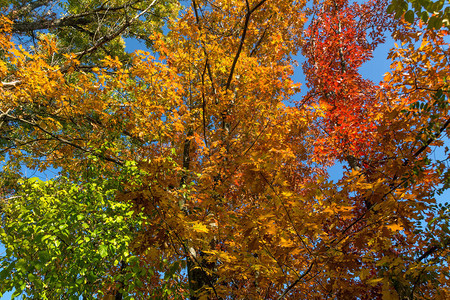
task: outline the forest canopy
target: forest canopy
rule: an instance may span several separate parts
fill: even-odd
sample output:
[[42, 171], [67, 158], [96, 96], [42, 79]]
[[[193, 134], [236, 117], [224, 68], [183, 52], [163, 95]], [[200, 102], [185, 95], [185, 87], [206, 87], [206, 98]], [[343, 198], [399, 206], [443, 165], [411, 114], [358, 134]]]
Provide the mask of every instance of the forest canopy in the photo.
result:
[[[11, 290], [21, 299], [447, 299], [450, 294], [450, 272], [449, 204], [437, 199], [450, 188], [449, 39], [448, 2], [381, 0], [358, 1], [338, 0], [297, 1], [279, 0], [196, 0], [179, 2], [174, 0], [45, 0], [21, 1], [0, 1], [0, 181], [0, 240], [6, 251], [0, 254], [0, 295]], [[387, 40], [395, 41], [385, 61], [391, 67], [378, 84], [362, 75], [361, 68]], [[50, 179], [25, 176], [30, 171], [59, 173]], [[299, 60], [305, 80], [297, 83], [293, 73], [299, 70]], [[343, 166], [343, 175], [330, 174], [330, 166]], [[139, 49], [131, 53], [126, 47], [131, 43]]]

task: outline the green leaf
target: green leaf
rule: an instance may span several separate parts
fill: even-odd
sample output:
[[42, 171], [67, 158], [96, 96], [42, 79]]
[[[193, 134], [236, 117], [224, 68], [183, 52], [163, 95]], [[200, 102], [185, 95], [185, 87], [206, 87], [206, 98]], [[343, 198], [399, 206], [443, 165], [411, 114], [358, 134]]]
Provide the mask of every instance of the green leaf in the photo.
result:
[[412, 24], [414, 21], [414, 12], [410, 10], [408, 10], [405, 14], [404, 18], [405, 18], [406, 21]]
[[395, 9], [395, 7], [392, 3], [388, 6], [387, 11], [387, 13], [393, 13]]
[[28, 277], [28, 280], [32, 283], [38, 278], [37, 276], [31, 273], [29, 273], [27, 277]]
[[27, 271], [26, 266], [27, 264], [25, 259], [19, 259], [16, 263], [15, 265], [17, 270], [22, 272], [25, 273]]
[[33, 178], [29, 178], [28, 181], [30, 183], [38, 183], [40, 184], [45, 182], [40, 179], [41, 178], [35, 177], [31, 177]]
[[427, 28], [430, 29], [440, 29], [442, 25], [442, 19], [438, 17], [440, 16], [432, 15], [428, 21], [428, 25]]
[[107, 250], [107, 246], [106, 246], [102, 244], [102, 245], [99, 246], [99, 253], [102, 258], [106, 257], [108, 254]]

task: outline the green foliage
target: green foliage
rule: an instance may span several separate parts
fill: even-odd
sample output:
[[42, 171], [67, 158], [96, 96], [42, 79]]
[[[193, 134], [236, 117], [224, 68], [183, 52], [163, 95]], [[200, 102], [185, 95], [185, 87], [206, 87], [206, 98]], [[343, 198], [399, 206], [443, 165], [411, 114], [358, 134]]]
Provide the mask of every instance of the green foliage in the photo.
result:
[[0, 258], [0, 283], [0, 294], [15, 289], [15, 296], [23, 293], [27, 298], [56, 299], [62, 295], [69, 299], [83, 295], [98, 295], [104, 292], [129, 270], [133, 270], [131, 279], [139, 274], [134, 271], [139, 268], [136, 257], [129, 252], [129, 246], [142, 222], [142, 215], [136, 215], [129, 204], [115, 201], [116, 188], [110, 182], [100, 179], [95, 179], [83, 184], [70, 183], [67, 178], [61, 177], [54, 180], [42, 181], [37, 178], [22, 181], [20, 190], [12, 197], [4, 201], [0, 236], [1, 242], [6, 246], [6, 254]]
[[75, 53], [81, 62], [88, 65], [96, 64], [106, 56], [117, 57], [122, 61], [126, 61], [130, 58], [125, 49], [125, 38], [137, 39], [148, 47], [152, 44], [149, 36], [152, 32], [161, 31], [166, 19], [177, 15], [179, 8], [178, 2], [171, 0], [160, 0], [156, 1], [138, 0], [132, 1], [122, 0], [108, 1], [86, 0], [68, 1], [52, 0], [18, 1], [10, 0], [0, 2], [0, 10], [7, 12], [3, 13], [14, 22], [13, 33], [18, 35], [22, 42], [27, 41], [30, 46], [36, 46], [36, 40], [42, 39], [42, 34], [50, 34], [57, 39], [59, 54], [52, 58], [52, 63], [60, 63], [64, 53]]
[[416, 15], [420, 19], [427, 24], [428, 29], [438, 29], [443, 26], [450, 27], [450, 7], [445, 5], [446, 0], [440, 0], [436, 1], [428, 0], [393, 0], [387, 9], [389, 13], [394, 13], [396, 18], [400, 18], [404, 13], [404, 18], [408, 23], [413, 23]]

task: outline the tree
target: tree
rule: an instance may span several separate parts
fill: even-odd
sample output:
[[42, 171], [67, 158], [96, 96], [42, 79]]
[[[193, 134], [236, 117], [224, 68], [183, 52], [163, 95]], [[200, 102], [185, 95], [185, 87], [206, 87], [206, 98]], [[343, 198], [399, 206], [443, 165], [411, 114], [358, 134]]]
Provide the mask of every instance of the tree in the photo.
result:
[[[441, 161], [432, 162], [427, 154], [434, 145], [442, 145], [439, 136], [448, 129], [448, 94], [446, 79], [447, 62], [440, 60], [448, 46], [442, 39], [447, 33], [446, 29], [435, 31], [425, 30], [387, 19], [383, 3], [348, 4], [345, 0], [329, 3], [321, 3], [314, 9], [315, 17], [311, 24], [303, 50], [308, 60], [304, 66], [308, 81], [312, 88], [306, 98], [315, 109], [319, 137], [316, 141], [316, 160], [325, 162], [335, 159], [346, 163], [353, 171], [346, 174], [331, 198], [343, 199], [350, 202], [354, 214], [349, 221], [333, 226], [333, 230], [327, 233], [330, 239], [330, 244], [343, 251], [335, 258], [339, 267], [355, 275], [352, 282], [348, 277], [333, 278], [334, 284], [341, 287], [341, 293], [348, 294], [363, 282], [361, 295], [369, 283], [372, 297], [398, 298], [435, 297], [439, 294], [424, 283], [426, 277], [435, 279], [436, 275], [430, 267], [434, 263], [441, 263], [439, 256], [446, 257], [447, 242], [441, 229], [434, 228], [434, 233], [430, 235], [421, 231], [421, 225], [410, 223], [426, 218], [431, 226], [433, 218], [423, 207], [434, 207], [434, 192], [442, 179], [442, 173], [437, 166], [443, 166]], [[394, 37], [402, 42], [403, 47], [391, 51], [393, 72], [378, 86], [362, 78], [357, 71], [362, 63], [369, 59], [376, 44], [382, 41], [382, 31], [385, 27], [394, 30]], [[433, 248], [436, 241], [434, 235], [441, 236], [438, 248]], [[435, 259], [422, 263], [430, 254]], [[366, 244], [377, 250], [368, 252]], [[416, 44], [419, 39], [423, 39], [420, 47]]]
[[3, 225], [1, 235], [7, 251], [6, 255], [2, 260], [2, 292], [14, 288], [17, 296], [23, 292], [31, 298], [52, 299], [66, 297], [107, 294], [109, 290], [121, 285], [123, 290], [132, 294], [135, 288], [139, 286], [142, 275], [148, 280], [153, 276], [151, 268], [144, 274], [133, 272], [132, 276], [126, 276], [139, 265], [137, 257], [129, 254], [129, 245], [141, 225], [139, 218], [134, 216], [133, 210], [126, 204], [114, 201], [115, 190], [108, 187], [108, 182], [93, 179], [88, 183], [81, 185], [70, 183], [64, 178], [44, 182], [38, 179], [32, 179], [28, 182], [21, 182], [22, 189], [15, 194], [14, 198], [5, 199]]
[[151, 42], [148, 37], [153, 31], [160, 31], [164, 23], [164, 19], [176, 15], [178, 11], [178, 3], [174, 1], [159, 0], [155, 1], [142, 0], [124, 1], [103, 1], [97, 0], [75, 1], [43, 0], [19, 1], [2, 1], [0, 8], [5, 16], [14, 22], [10, 31], [20, 40], [22, 45], [36, 47], [39, 41], [44, 38], [43, 35], [49, 35], [57, 37], [58, 45], [58, 51], [51, 59], [53, 65], [62, 65], [63, 54], [74, 54], [82, 63], [77, 68], [91, 68], [107, 55], [113, 57], [118, 56], [122, 60], [128, 60], [129, 56], [125, 50], [125, 38], [133, 38], [145, 43], [146, 47], [151, 47]]
[[[168, 20], [168, 34], [153, 32], [149, 38], [154, 52], [136, 51], [127, 62], [119, 57], [101, 56], [91, 68], [77, 67], [91, 62], [59, 50], [60, 36], [44, 35], [34, 49], [20, 49], [10, 39], [15, 25], [4, 17], [0, 42], [4, 56], [0, 65], [0, 76], [6, 79], [2, 89], [0, 137], [5, 175], [16, 178], [21, 164], [34, 168], [58, 167], [65, 178], [47, 183], [13, 184], [6, 190], [2, 238], [16, 250], [16, 245], [8, 239], [14, 230], [24, 230], [24, 223], [54, 224], [53, 216], [43, 219], [30, 213], [45, 198], [60, 203], [82, 192], [80, 203], [90, 203], [96, 212], [89, 215], [103, 235], [80, 249], [95, 256], [97, 286], [90, 285], [91, 279], [82, 280], [82, 270], [63, 271], [63, 264], [72, 264], [80, 258], [73, 256], [63, 262], [56, 251], [51, 257], [62, 262], [47, 273], [35, 273], [18, 263], [24, 251], [9, 252], [4, 266], [15, 270], [13, 276], [0, 279], [15, 282], [18, 292], [35, 276], [47, 284], [58, 284], [50, 277], [62, 273], [70, 289], [59, 293], [61, 297], [79, 295], [89, 298], [104, 294], [134, 298], [247, 299], [385, 298], [390, 299], [445, 298], [448, 293], [448, 208], [435, 205], [434, 194], [449, 188], [448, 158], [431, 160], [431, 147], [443, 147], [443, 136], [449, 134], [446, 29], [424, 29], [421, 24], [409, 24], [386, 13], [387, 2], [374, 0], [360, 5], [343, 0], [316, 2], [308, 9], [303, 2], [277, 1], [229, 1], [194, 1], [175, 19]], [[359, 69], [386, 34], [388, 28], [403, 45], [391, 51], [393, 71], [378, 85], [362, 78]], [[295, 62], [291, 58], [301, 49], [305, 59], [304, 67], [309, 93], [292, 106], [292, 98], [301, 87], [291, 79]], [[84, 207], [70, 201], [53, 209], [54, 215], [78, 216]], [[338, 161], [347, 167], [341, 180], [331, 182], [326, 168]], [[123, 231], [116, 247], [91, 249], [95, 244], [110, 245], [111, 230]], [[36, 249], [49, 246], [50, 239], [35, 239], [36, 233], [26, 231]], [[86, 228], [71, 232], [69, 241], [81, 240], [91, 232]], [[43, 297], [45, 291], [36, 287], [25, 290], [25, 294]], [[112, 225], [100, 223], [112, 216], [118, 220]], [[130, 277], [139, 278], [142, 286], [129, 284]], [[63, 58], [56, 64], [50, 59], [60, 52]], [[15, 220], [5, 215], [20, 212], [22, 217]], [[43, 227], [55, 241], [58, 233]], [[302, 30], [308, 16], [310, 20], [307, 31]], [[421, 229], [423, 218], [428, 223], [425, 231]], [[134, 259], [127, 262], [124, 250]], [[57, 251], [69, 251], [61, 244]], [[63, 197], [52, 196], [57, 189]]]

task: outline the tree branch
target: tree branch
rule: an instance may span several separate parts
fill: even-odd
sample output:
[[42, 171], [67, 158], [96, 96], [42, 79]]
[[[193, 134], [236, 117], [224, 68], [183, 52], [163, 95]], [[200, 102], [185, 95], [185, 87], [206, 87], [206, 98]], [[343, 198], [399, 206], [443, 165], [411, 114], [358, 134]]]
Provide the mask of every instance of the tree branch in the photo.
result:
[[280, 300], [284, 298], [302, 279], [304, 277], [311, 271], [314, 264], [315, 263], [311, 263], [308, 269], [301, 275], [289, 286], [287, 288], [280, 297], [277, 298], [277, 300]]
[[144, 10], [140, 13], [135, 16], [130, 20], [127, 19], [123, 24], [117, 31], [110, 34], [104, 36], [99, 39], [96, 44], [89, 48], [83, 51], [74, 54], [78, 56], [78, 60], [79, 59], [85, 55], [93, 52], [100, 47], [106, 43], [112, 40], [118, 36], [122, 33], [131, 25], [135, 22], [151, 8], [152, 8], [157, 1], [158, 0], [153, 0], [151, 4]]
[[37, 128], [54, 139], [64, 144], [66, 144], [84, 152], [87, 153], [91, 154], [107, 161], [114, 163], [118, 165], [123, 166], [123, 162], [117, 159], [103, 155], [104, 154], [98, 154], [92, 151], [63, 138], [56, 135], [47, 130], [41, 126], [32, 121], [26, 120], [25, 119], [13, 116], [13, 115], [2, 113], [2, 116], [6, 119], [8, 119], [16, 121], [27, 124], [33, 127]]
[[266, 0], [262, 0], [258, 3], [257, 3], [251, 10], [249, 5], [248, 0], [246, 0], [247, 10], [247, 12], [244, 23], [243, 31], [240, 42], [239, 47], [233, 61], [226, 85], [226, 89], [227, 91], [230, 87], [236, 65], [242, 50], [246, 36], [247, 31], [250, 18], [253, 12], [255, 11], [262, 5], [266, 2]]

